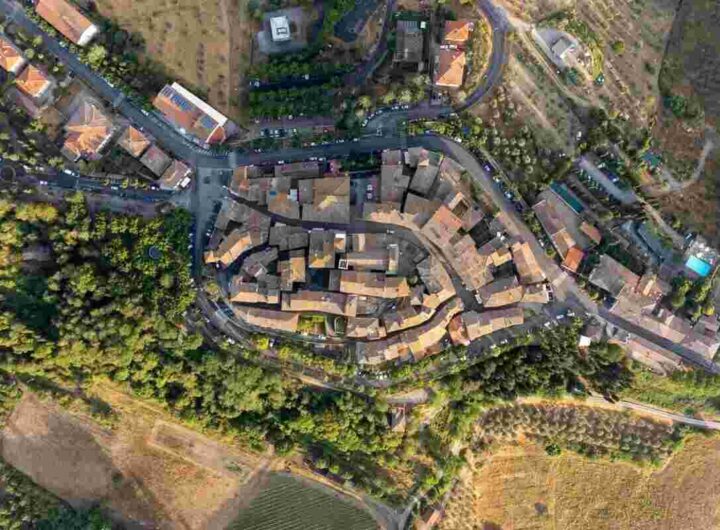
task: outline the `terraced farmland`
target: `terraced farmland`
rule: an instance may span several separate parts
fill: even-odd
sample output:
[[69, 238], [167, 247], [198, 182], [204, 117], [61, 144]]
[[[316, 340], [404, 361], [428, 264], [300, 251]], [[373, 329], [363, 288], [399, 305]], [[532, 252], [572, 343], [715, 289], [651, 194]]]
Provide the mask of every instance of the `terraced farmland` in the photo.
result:
[[368, 513], [344, 500], [340, 499], [338, 495], [282, 475], [272, 475], [269, 479], [266, 487], [239, 515], [229, 528], [233, 530], [369, 530], [379, 527]]

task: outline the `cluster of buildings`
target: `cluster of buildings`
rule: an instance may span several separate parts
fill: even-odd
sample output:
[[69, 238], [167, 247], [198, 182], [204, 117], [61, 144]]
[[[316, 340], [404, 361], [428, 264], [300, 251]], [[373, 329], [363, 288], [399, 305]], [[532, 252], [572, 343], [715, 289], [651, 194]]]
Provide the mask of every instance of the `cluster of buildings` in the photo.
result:
[[577, 273], [584, 258], [590, 250], [601, 243], [602, 235], [599, 229], [580, 215], [582, 210], [569, 190], [558, 185], [554, 185], [538, 195], [538, 201], [532, 208], [534, 213], [562, 262], [562, 267], [573, 273]]
[[399, 14], [396, 24], [396, 44], [392, 62], [398, 66], [415, 71], [423, 71], [428, 54], [432, 55], [432, 72], [433, 82], [436, 87], [452, 89], [460, 88], [463, 83], [467, 60], [466, 49], [474, 27], [474, 22], [466, 20], [449, 20], [445, 22], [440, 45], [436, 47], [431, 44], [428, 35], [428, 23], [415, 13]]
[[[621, 234], [614, 232], [616, 238], [622, 236], [622, 252], [632, 257], [631, 251], [647, 256], [643, 263], [644, 274], [638, 274], [595, 247], [602, 242], [603, 236], [599, 229], [588, 221], [582, 201], [564, 185], [556, 183], [539, 195], [533, 211], [559, 258], [564, 269], [583, 278], [606, 295], [606, 304], [610, 312], [673, 344], [683, 347], [706, 361], [712, 361], [720, 347], [719, 326], [716, 316], [703, 316], [696, 323], [669, 309], [666, 300], [671, 291], [670, 281], [677, 276], [686, 276], [692, 279], [704, 278], [711, 274], [718, 262], [718, 254], [700, 236], [690, 243], [681, 255], [658, 241], [658, 237], [648, 227], [649, 221], [645, 221], [631, 231], [623, 224]], [[622, 344], [632, 357], [662, 373], [682, 366], [682, 359], [669, 349], [631, 334], [623, 333], [612, 338]]]
[[[364, 201], [361, 209], [351, 209], [351, 176], [342, 174], [337, 163], [303, 162], [277, 165], [271, 168], [241, 167], [236, 170], [228, 188], [234, 197], [223, 201], [205, 256], [206, 264], [217, 264], [228, 278], [226, 290], [237, 316], [254, 328], [298, 334], [309, 315], [325, 315], [324, 336], [340, 338], [353, 347], [359, 363], [374, 365], [397, 360], [417, 360], [442, 350], [449, 340], [466, 345], [477, 338], [524, 322], [523, 304], [546, 304], [550, 297], [544, 276], [528, 244], [507, 235], [502, 216], [489, 215], [475, 204], [463, 168], [452, 159], [423, 148], [383, 151], [377, 195]], [[316, 228], [305, 228], [302, 221], [311, 221]]]
[[[651, 271], [639, 276], [609, 256], [602, 254], [597, 266], [593, 269], [588, 278], [589, 282], [611, 295], [613, 301], [609, 311], [623, 318], [674, 344], [678, 344], [706, 360], [711, 361], [720, 347], [719, 324], [715, 316], [703, 316], [695, 323], [675, 314], [660, 303], [671, 291], [670, 285]], [[668, 359], [677, 357], [666, 349], [633, 337], [625, 346], [629, 353], [645, 363], [662, 365]]]
[[436, 55], [433, 73], [434, 86], [455, 89], [460, 88], [463, 82], [467, 62], [466, 47], [474, 27], [472, 21], [462, 20], [445, 22], [443, 42]]
[[[157, 178], [157, 184], [160, 189], [173, 190], [186, 187], [190, 183], [192, 171], [188, 165], [167, 155], [146, 133], [115, 118], [85, 86], [78, 82], [58, 82], [40, 67], [30, 63], [19, 48], [6, 35], [0, 34], [0, 67], [14, 76], [14, 88], [8, 96], [35, 118], [49, 116], [63, 124], [61, 153], [72, 162], [100, 160], [113, 141], [144, 166]], [[225, 117], [177, 85], [164, 88], [156, 99], [156, 106], [170, 119], [176, 120], [178, 128], [187, 127], [188, 133], [207, 143], [223, 142], [232, 128]], [[35, 7], [37, 14], [73, 43], [79, 46], [86, 46], [100, 30], [74, 6], [65, 0], [37, 0]], [[61, 104], [54, 96], [54, 88], [63, 85], [70, 96], [64, 96]], [[172, 105], [183, 111], [172, 115]]]
[[271, 173], [254, 166], [241, 167], [236, 170], [230, 185], [231, 192], [244, 199], [255, 202], [264, 207], [271, 213], [291, 219], [310, 221], [348, 224], [350, 220], [350, 176], [339, 174], [337, 162], [331, 162], [327, 171], [323, 170], [320, 162], [309, 161], [276, 165]]
[[[90, 96], [76, 97], [73, 102], [66, 106], [63, 142], [61, 148], [62, 153], [70, 160], [75, 161], [82, 159], [93, 160], [101, 157], [101, 153], [110, 142], [116, 130], [113, 122], [104, 111], [102, 104]], [[10, 98], [32, 116], [37, 117], [53, 104], [54, 100], [53, 92], [58, 82], [40, 67], [29, 62], [18, 47], [5, 35], [0, 35], [0, 65], [7, 72], [14, 75], [14, 87], [8, 94]], [[76, 19], [62, 19], [66, 22], [60, 26], [69, 33], [69, 24]], [[41, 1], [37, 7], [47, 5]]]

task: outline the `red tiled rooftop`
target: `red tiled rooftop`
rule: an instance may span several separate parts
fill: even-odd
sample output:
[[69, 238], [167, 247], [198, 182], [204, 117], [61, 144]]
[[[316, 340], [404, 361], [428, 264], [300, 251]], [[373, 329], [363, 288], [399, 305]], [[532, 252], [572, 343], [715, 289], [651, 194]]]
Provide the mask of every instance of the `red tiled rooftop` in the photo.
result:
[[90, 20], [71, 4], [65, 0], [37, 0], [36, 12], [69, 40], [76, 44], [82, 45], [86, 43], [97, 30]]
[[107, 142], [112, 134], [112, 121], [95, 104], [85, 100], [73, 114], [65, 126], [67, 134], [63, 149], [73, 154], [75, 158], [93, 158]]
[[50, 78], [39, 69], [32, 65], [28, 65], [17, 77], [15, 82], [20, 89], [28, 95], [36, 98], [41, 97], [51, 84]]
[[151, 141], [140, 131], [134, 127], [128, 126], [117, 143], [130, 154], [136, 158], [142, 155], [145, 150], [151, 145]]
[[583, 252], [578, 246], [574, 246], [569, 249], [562, 263], [563, 267], [573, 272], [577, 272], [577, 271], [584, 256]]
[[437, 66], [435, 73], [435, 84], [439, 86], [457, 88], [461, 86], [463, 79], [464, 71], [466, 63], [466, 56], [464, 51], [455, 49], [445, 48], [441, 48], [439, 52]]
[[0, 66], [5, 70], [9, 72], [18, 73], [20, 69], [25, 62], [25, 60], [21, 52], [13, 43], [3, 36], [0, 36]]
[[466, 20], [459, 20], [455, 21], [445, 21], [445, 28], [444, 41], [451, 44], [464, 44], [468, 40], [473, 27], [473, 23]]

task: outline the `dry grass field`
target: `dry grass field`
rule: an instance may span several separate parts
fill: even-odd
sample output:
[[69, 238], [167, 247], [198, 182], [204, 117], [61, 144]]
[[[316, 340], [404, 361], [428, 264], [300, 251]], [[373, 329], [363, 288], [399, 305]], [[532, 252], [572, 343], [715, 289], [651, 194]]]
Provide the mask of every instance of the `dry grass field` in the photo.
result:
[[448, 505], [448, 514], [439, 527], [443, 530], [676, 530], [709, 530], [720, 528], [720, 439], [697, 436], [689, 440], [684, 448], [669, 460], [662, 469], [648, 467], [640, 468], [627, 463], [588, 459], [567, 453], [554, 457], [547, 456], [541, 448], [523, 443], [503, 447], [489, 454], [475, 457], [484, 464], [466, 472]]
[[[32, 394], [27, 393], [8, 419], [0, 437], [0, 456], [8, 463], [28, 475], [40, 486], [76, 506], [100, 502], [108, 508], [115, 518], [132, 528], [196, 530], [225, 529], [249, 509], [251, 513], [256, 499], [274, 498], [278, 514], [288, 509], [296, 499], [278, 497], [272, 477], [289, 466], [284, 461], [270, 457], [248, 453], [225, 440], [215, 440], [179, 425], [165, 412], [102, 383], [94, 386], [93, 393], [110, 405], [116, 418], [111, 429], [102, 428], [91, 419], [80, 414], [70, 413], [51, 402], [42, 401]], [[372, 528], [372, 517], [358, 505], [350, 504], [344, 495], [312, 480], [312, 487], [297, 479], [294, 491], [331, 511], [337, 511], [340, 520], [357, 521], [361, 528]], [[296, 481], [291, 475], [286, 475], [285, 483]]]
[[[572, 12], [578, 21], [587, 25], [600, 45], [598, 50], [603, 56], [605, 83], [601, 88], [589, 83], [575, 92], [580, 96], [626, 115], [645, 126], [655, 114], [658, 98], [657, 80], [666, 44], [673, 22], [678, 0], [650, 0], [643, 2], [623, 0], [502, 0], [498, 3], [503, 5], [513, 17], [522, 21], [543, 24], [542, 20], [562, 11]], [[620, 53], [613, 51], [612, 44], [623, 42], [624, 50]]]
[[247, 0], [94, 0], [98, 10], [104, 16], [114, 20], [125, 30], [141, 34], [146, 42], [146, 53], [154, 60], [165, 66], [170, 75], [187, 84], [207, 91], [209, 103], [238, 121], [242, 121], [243, 115], [236, 102], [244, 86], [243, 77], [249, 63], [255, 28], [247, 13]]
[[28, 393], [10, 417], [2, 434], [2, 458], [31, 477], [39, 485], [71, 503], [78, 505], [102, 501], [118, 517], [146, 524], [151, 528], [211, 529], [222, 528], [232, 520], [241, 504], [243, 485], [253, 478], [251, 472], [262, 469], [262, 463], [248, 456], [238, 454], [203, 436], [163, 420], [162, 414], [118, 393], [106, 391], [101, 394], [119, 416], [117, 426], [111, 431], [99, 428], [94, 422], [69, 414], [54, 404], [42, 402]]

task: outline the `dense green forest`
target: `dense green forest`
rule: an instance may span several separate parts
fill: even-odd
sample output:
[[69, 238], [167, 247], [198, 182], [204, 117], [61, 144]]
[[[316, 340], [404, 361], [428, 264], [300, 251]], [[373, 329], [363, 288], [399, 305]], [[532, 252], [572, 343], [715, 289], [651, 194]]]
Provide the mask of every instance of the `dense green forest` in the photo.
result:
[[[30, 385], [43, 381], [80, 389], [95, 376], [107, 376], [145, 398], [161, 403], [181, 418], [197, 426], [221, 431], [258, 449], [270, 442], [280, 454], [299, 449], [321, 470], [390, 501], [399, 501], [409, 491], [396, 481], [397, 471], [414, 476], [419, 487], [437, 496], [449, 486], [461, 461], [450, 453], [450, 442], [467, 436], [469, 427], [482, 411], [499, 402], [530, 394], [557, 395], [568, 391], [582, 393], [585, 385], [606, 393], [618, 392], [632, 380], [620, 349], [600, 343], [587, 353], [577, 350], [579, 323], [540, 334], [524, 346], [499, 352], [433, 383], [433, 389], [444, 408], [441, 419], [426, 430], [391, 431], [387, 417], [388, 405], [371, 390], [360, 393], [334, 391], [318, 392], [279, 372], [253, 365], [251, 355], [242, 356], [210, 349], [186, 324], [186, 314], [193, 310], [194, 292], [186, 240], [191, 221], [188, 212], [179, 209], [150, 220], [102, 213], [90, 215], [82, 194], [70, 195], [62, 207], [38, 203], [17, 203], [14, 198], [0, 199], [0, 366], [9, 376]], [[46, 259], [31, 258], [45, 248]]]

